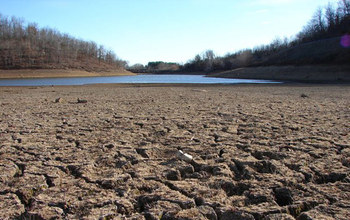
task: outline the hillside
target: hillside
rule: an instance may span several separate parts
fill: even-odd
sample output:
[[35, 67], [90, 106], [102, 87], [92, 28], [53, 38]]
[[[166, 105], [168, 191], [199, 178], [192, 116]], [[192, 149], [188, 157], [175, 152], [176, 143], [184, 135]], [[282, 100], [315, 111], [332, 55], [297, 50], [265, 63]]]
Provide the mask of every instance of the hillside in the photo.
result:
[[285, 81], [304, 82], [325, 83], [329, 83], [350, 82], [350, 66], [315, 66], [308, 65], [310, 66], [270, 66], [250, 67], [238, 68], [236, 69], [207, 75], [211, 77], [230, 78], [255, 79], [276, 80]]
[[300, 44], [293, 47], [282, 49], [277, 52], [265, 57], [251, 66], [243, 67], [208, 75], [214, 77], [233, 78], [256, 79], [281, 80], [286, 81], [313, 82], [350, 82], [350, 66], [348, 62], [350, 59], [350, 52], [348, 48], [345, 48], [340, 45], [341, 37], [336, 37], [334, 38], [326, 39]]
[[[102, 45], [98, 45], [94, 42], [77, 39], [67, 34], [63, 34], [56, 30], [48, 28], [40, 28], [34, 23], [25, 24], [22, 20], [14, 17], [8, 18], [0, 14], [0, 70], [7, 70], [40, 69], [70, 70], [85, 72], [112, 73], [125, 72], [126, 62], [117, 58], [114, 52], [106, 49]], [[8, 71], [5, 73], [10, 73], [14, 71]]]
[[269, 56], [264, 57], [258, 64], [266, 66], [271, 65], [319, 65], [319, 64], [323, 65], [327, 64], [332, 65], [341, 65], [347, 64], [350, 59], [350, 50], [341, 46], [341, 37], [335, 37], [328, 39], [323, 39], [315, 41], [299, 44], [295, 46], [282, 49], [273, 53]]
[[[284, 79], [285, 78], [304, 81], [309, 77], [313, 81], [321, 81], [326, 78], [334, 80], [349, 78], [350, 42], [350, 0], [343, 0], [338, 2], [338, 7], [330, 3], [326, 6], [317, 10], [310, 21], [305, 25], [303, 29], [292, 38], [276, 39], [267, 45], [263, 45], [250, 49], [244, 49], [227, 55], [223, 57], [216, 56], [212, 50], [208, 50], [203, 53], [198, 55], [183, 66], [182, 71], [193, 72], [204, 71], [208, 73], [227, 71], [216, 75], [217, 76], [221, 75], [227, 77], [253, 78]], [[333, 77], [338, 74], [345, 74], [344, 77]], [[287, 77], [285, 73], [293, 74]], [[325, 78], [325, 74], [330, 75]], [[269, 70], [274, 72], [265, 72]]]

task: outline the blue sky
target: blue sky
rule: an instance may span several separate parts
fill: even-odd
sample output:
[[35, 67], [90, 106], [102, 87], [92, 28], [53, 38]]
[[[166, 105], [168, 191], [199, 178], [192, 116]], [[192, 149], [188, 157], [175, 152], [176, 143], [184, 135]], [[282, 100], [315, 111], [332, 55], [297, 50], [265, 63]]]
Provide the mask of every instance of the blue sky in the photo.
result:
[[323, 6], [330, 2], [336, 4], [337, 0], [202, 0], [0, 0], [0, 14], [7, 16], [14, 16], [22, 18], [29, 22], [35, 22], [41, 27], [47, 27], [54, 28], [63, 33], [67, 33], [76, 38], [95, 42], [113, 50], [120, 58], [129, 61], [130, 65], [137, 63], [147, 64], [148, 61], [163, 61], [184, 63], [196, 55], [208, 49], [212, 49], [217, 55], [223, 55], [227, 53], [268, 43], [278, 37], [290, 37], [299, 32], [309, 20], [318, 6]]

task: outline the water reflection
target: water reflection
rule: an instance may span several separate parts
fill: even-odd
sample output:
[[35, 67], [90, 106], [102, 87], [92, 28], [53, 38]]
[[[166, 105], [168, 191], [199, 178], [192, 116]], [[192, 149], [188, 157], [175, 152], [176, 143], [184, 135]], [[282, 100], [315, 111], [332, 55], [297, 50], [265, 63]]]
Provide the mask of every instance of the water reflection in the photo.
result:
[[79, 85], [92, 84], [115, 83], [184, 83], [207, 84], [229, 84], [252, 83], [278, 83], [280, 82], [265, 80], [237, 79], [215, 78], [210, 77], [206, 77], [203, 75], [138, 75], [136, 76], [124, 76], [102, 77], [90, 77], [68, 78], [51, 78], [29, 79], [10, 79], [0, 80], [0, 86], [39, 86], [62, 85]]

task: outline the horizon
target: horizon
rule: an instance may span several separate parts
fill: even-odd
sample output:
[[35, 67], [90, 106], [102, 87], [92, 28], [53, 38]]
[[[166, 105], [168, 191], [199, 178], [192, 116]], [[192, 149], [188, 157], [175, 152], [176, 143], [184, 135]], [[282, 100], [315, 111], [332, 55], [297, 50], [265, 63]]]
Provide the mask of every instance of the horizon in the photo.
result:
[[87, 41], [93, 41], [114, 51], [120, 59], [128, 61], [130, 66], [137, 63], [146, 64], [153, 61], [184, 63], [206, 50], [213, 50], [216, 55], [220, 56], [240, 50], [270, 43], [276, 38], [293, 37], [303, 28], [312, 17], [317, 8], [325, 5], [329, 2], [336, 4], [337, 0], [255, 0], [240, 2], [232, 2], [228, 0], [219, 0], [214, 2], [207, 0], [182, 0], [178, 1], [172, 0], [166, 1], [154, 0], [148, 1], [136, 0], [131, 2], [104, 0], [97, 4], [90, 0], [86, 1], [80, 0], [75, 1], [59, 0], [46, 1], [42, 0], [12, 0], [11, 2], [0, 0], [2, 7], [0, 13], [4, 16], [22, 18], [27, 23], [37, 23], [40, 28], [47, 27], [57, 30], [62, 33], [66, 33], [75, 38]]

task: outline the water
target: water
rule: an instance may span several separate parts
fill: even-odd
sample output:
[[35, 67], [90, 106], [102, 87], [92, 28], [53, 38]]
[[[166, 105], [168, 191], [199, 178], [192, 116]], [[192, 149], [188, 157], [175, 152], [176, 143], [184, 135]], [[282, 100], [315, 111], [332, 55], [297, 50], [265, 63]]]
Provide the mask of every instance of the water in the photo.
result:
[[92, 84], [115, 83], [184, 83], [207, 84], [229, 84], [252, 83], [278, 83], [280, 82], [265, 80], [237, 79], [215, 78], [210, 77], [206, 77], [203, 75], [137, 75], [135, 76], [124, 76], [102, 77], [88, 77], [66, 78], [50, 78], [28, 79], [6, 79], [0, 80], [0, 86], [40, 86], [63, 85], [79, 85]]

